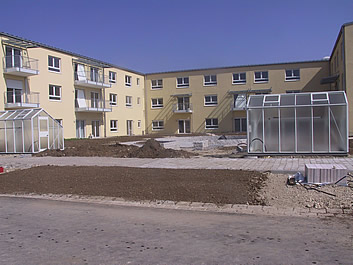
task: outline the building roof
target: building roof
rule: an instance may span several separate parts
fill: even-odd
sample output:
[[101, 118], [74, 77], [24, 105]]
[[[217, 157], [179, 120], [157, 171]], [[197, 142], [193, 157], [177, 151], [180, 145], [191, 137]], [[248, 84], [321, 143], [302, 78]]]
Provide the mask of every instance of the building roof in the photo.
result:
[[347, 26], [349, 26], [353, 25], [353, 20], [352, 22], [348, 22], [342, 25], [340, 29], [339, 33], [336, 39], [335, 43], [331, 52], [331, 54], [330, 59], [331, 59], [334, 52], [336, 48], [338, 42], [342, 33], [343, 33], [343, 29]]
[[118, 69], [130, 72], [141, 75], [145, 75], [146, 74], [136, 71], [126, 68], [109, 63], [102, 61], [86, 56], [76, 53], [62, 49], [58, 48], [38, 42], [22, 38], [8, 33], [2, 32], [0, 32], [0, 36], [4, 36], [10, 38], [19, 42], [25, 42], [31, 45], [28, 47], [40, 47], [59, 52], [67, 54], [72, 56], [81, 58], [85, 60], [91, 61], [101, 65], [105, 67], [111, 67], [118, 68]]
[[320, 59], [322, 60], [312, 60], [304, 61], [284, 62], [275, 63], [259, 64], [230, 66], [219, 67], [207, 68], [190, 69], [176, 70], [160, 72], [148, 73], [146, 73], [146, 75], [165, 74], [172, 73], [183, 72], [202, 71], [214, 70], [225, 69], [237, 68], [248, 67], [260, 67], [274, 65], [294, 64], [312, 63], [319, 62], [328, 62], [328, 60], [324, 59]]

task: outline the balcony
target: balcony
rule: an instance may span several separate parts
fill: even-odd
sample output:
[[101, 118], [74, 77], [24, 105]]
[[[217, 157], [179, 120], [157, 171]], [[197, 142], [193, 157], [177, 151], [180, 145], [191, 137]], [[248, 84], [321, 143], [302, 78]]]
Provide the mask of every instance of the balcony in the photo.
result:
[[173, 112], [176, 113], [190, 113], [194, 112], [192, 110], [192, 104], [190, 103], [177, 103], [179, 104], [174, 104], [173, 107]]
[[13, 108], [11, 109], [18, 108], [37, 108], [40, 106], [39, 101], [39, 92], [25, 93], [21, 92], [23, 91], [16, 92], [10, 91], [4, 92], [4, 96], [5, 108]]
[[78, 98], [76, 99], [75, 100], [75, 111], [78, 112], [111, 112], [112, 110], [112, 108], [109, 100], [91, 99]]
[[231, 111], [241, 111], [246, 110], [246, 101], [238, 102], [238, 101], [236, 102], [231, 102], [230, 107], [231, 107]]
[[18, 76], [25, 77], [31, 76], [40, 74], [39, 73], [38, 66], [38, 61], [39, 60], [26, 57], [19, 55], [15, 55], [11, 56], [6, 56], [3, 58], [3, 62], [4, 72], [6, 74]]
[[86, 87], [95, 88], [100, 88], [98, 89], [105, 88], [109, 88], [112, 86], [109, 82], [109, 78], [108, 76], [104, 76], [102, 73], [93, 71], [75, 71], [74, 74], [75, 85]]

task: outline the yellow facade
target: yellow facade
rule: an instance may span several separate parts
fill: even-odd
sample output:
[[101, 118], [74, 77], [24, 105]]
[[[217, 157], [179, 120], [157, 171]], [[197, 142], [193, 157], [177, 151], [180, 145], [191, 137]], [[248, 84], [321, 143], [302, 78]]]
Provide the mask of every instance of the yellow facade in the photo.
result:
[[[225, 133], [236, 132], [245, 133], [246, 115], [244, 108], [244, 102], [250, 94], [285, 93], [336, 90], [345, 90], [349, 101], [349, 117], [353, 117], [353, 50], [349, 47], [353, 46], [353, 23], [347, 23], [342, 26], [331, 54], [330, 58], [314, 61], [284, 63], [203, 69], [144, 74], [80, 55], [22, 39], [5, 33], [0, 33], [2, 67], [0, 67], [0, 110], [41, 107], [46, 110], [52, 117], [61, 121], [64, 127], [64, 138], [89, 137], [105, 137], [127, 135], [142, 135], [148, 133], [164, 133], [168, 134], [187, 133]], [[351, 122], [349, 132], [353, 135], [353, 122]]]

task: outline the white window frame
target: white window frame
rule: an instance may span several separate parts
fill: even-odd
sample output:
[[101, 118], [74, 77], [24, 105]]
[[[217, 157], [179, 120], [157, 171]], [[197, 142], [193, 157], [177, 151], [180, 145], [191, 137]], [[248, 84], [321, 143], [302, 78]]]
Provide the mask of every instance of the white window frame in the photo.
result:
[[151, 101], [151, 107], [152, 109], [163, 108], [163, 98], [152, 98]]
[[125, 100], [127, 108], [128, 107], [132, 107], [132, 96], [126, 96], [126, 100]]
[[[49, 100], [54, 101], [61, 101], [61, 86], [49, 84]], [[58, 94], [55, 92], [59, 92], [59, 94]], [[52, 89], [52, 94], [51, 91], [51, 87]]]
[[110, 131], [113, 132], [117, 132], [118, 130], [118, 120], [110, 120]]
[[[254, 83], [265, 83], [269, 82], [269, 72], [267, 71], [257, 71], [255, 72], [254, 73]], [[256, 78], [256, 74], [257, 74], [260, 73], [260, 77], [258, 78]], [[267, 73], [267, 77], [263, 77], [265, 73]]]
[[117, 106], [117, 94], [113, 93], [110, 93], [109, 96], [109, 100], [110, 106]]
[[158, 79], [154, 80], [151, 80], [151, 89], [162, 89], [163, 87], [163, 79]]
[[189, 81], [190, 83], [189, 77], [178, 77], [176, 78], [177, 86], [175, 87], [180, 88], [184, 88], [189, 87]]
[[116, 77], [117, 73], [113, 71], [109, 71], [109, 82], [112, 83], [116, 83]]
[[[246, 77], [246, 72], [240, 72], [238, 73], [233, 73], [232, 76], [232, 84], [246, 84]], [[242, 78], [240, 77], [243, 75], [245, 76], [244, 78]]]
[[218, 104], [218, 96], [216, 95], [205, 95], [204, 98], [204, 106], [217, 106]]
[[[204, 86], [216, 86], [217, 84], [217, 75], [204, 75]], [[210, 80], [208, 81], [206, 81], [206, 78]]]
[[[286, 69], [285, 72], [285, 81], [299, 81], [300, 79], [300, 69]], [[298, 75], [295, 75], [294, 71], [298, 71]]]
[[140, 78], [136, 78], [136, 82], [137, 86], [140, 86]]
[[153, 120], [152, 123], [152, 131], [159, 131], [164, 129], [164, 120]]
[[219, 128], [218, 119], [219, 118], [206, 118], [205, 121], [205, 129], [217, 129]]
[[[245, 128], [243, 128], [243, 122], [245, 119], [245, 123], [246, 125], [247, 123], [246, 119], [248, 118], [244, 117], [237, 117], [239, 118], [234, 118], [234, 132], [238, 133], [242, 133], [247, 132], [247, 125], [246, 126], [245, 124]], [[235, 120], [239, 120], [240, 122], [240, 130], [238, 131], [235, 130]]]
[[125, 75], [125, 86], [131, 87], [131, 81], [132, 77], [128, 75]]
[[[59, 58], [54, 56], [48, 55], [48, 70], [52, 72], [60, 73], [61, 71], [61, 58]], [[60, 66], [56, 67], [55, 65], [55, 61], [58, 60], [58, 65]]]

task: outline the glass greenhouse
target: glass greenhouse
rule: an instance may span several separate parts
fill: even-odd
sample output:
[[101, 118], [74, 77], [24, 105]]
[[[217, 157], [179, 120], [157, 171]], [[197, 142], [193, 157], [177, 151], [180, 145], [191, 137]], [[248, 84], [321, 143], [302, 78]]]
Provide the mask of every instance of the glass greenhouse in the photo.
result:
[[250, 96], [247, 104], [248, 140], [248, 154], [290, 154], [325, 153], [346, 154], [348, 151], [348, 107], [346, 95], [343, 91], [334, 91], [330, 92], [323, 92], [311, 93], [254, 95]]
[[36, 153], [48, 149], [64, 149], [64, 143], [63, 128], [61, 124], [50, 116], [47, 112], [40, 108], [41, 109], [31, 109], [9, 110], [0, 112], [0, 153]]

